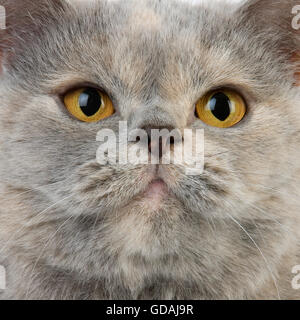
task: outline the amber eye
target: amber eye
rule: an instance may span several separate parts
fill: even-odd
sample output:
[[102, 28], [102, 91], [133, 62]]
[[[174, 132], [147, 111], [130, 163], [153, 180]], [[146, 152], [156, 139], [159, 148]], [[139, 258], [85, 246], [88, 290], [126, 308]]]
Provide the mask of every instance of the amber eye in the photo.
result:
[[211, 126], [222, 128], [227, 128], [231, 127], [235, 125], [242, 120], [246, 113], [246, 106], [244, 101], [242, 97], [237, 93], [233, 91], [229, 90], [221, 90], [217, 91], [211, 92], [203, 97], [197, 102], [196, 107], [196, 113], [200, 120], [207, 124]]
[[99, 90], [92, 88], [84, 88], [71, 91], [65, 95], [64, 100], [65, 105], [69, 112], [75, 117], [81, 121], [88, 122], [97, 122], [106, 118], [114, 114], [115, 111], [111, 100], [106, 94]]

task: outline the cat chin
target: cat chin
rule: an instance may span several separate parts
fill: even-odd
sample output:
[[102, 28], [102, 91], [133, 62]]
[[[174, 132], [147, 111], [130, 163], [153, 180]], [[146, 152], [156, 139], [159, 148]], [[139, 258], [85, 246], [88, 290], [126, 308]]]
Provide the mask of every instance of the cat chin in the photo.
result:
[[[183, 214], [182, 206], [176, 199], [170, 198], [163, 200], [159, 204], [154, 204], [144, 198], [130, 204], [128, 208], [121, 210], [122, 217], [116, 221], [112, 222], [110, 226], [111, 231], [110, 236], [110, 244], [114, 247], [120, 247], [123, 254], [128, 257], [138, 255], [148, 260], [153, 260], [163, 256], [175, 254], [177, 250], [176, 235], [179, 227], [187, 228], [188, 226], [179, 225]], [[173, 243], [172, 247], [169, 243]]]

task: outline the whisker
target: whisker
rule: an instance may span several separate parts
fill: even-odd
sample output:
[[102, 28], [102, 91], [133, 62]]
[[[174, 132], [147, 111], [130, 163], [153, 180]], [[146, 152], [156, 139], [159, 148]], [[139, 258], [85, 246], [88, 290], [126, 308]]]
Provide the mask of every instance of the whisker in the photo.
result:
[[223, 152], [217, 152], [219, 153], [205, 155], [205, 158], [212, 158], [220, 155], [227, 154], [231, 151], [225, 151]]
[[[254, 172], [243, 170], [227, 170], [226, 168], [226, 172], [240, 174], [244, 174], [255, 175], [269, 177], [271, 176], [271, 174], [267, 174], [264, 172], [257, 172], [259, 171]], [[276, 173], [276, 176], [283, 177], [283, 178], [287, 178], [288, 180], [298, 182], [298, 180], [292, 177], [288, 177], [285, 175], [280, 174]]]
[[232, 221], [238, 225], [249, 238], [251, 241], [255, 246], [259, 252], [263, 259], [270, 273], [272, 278], [277, 292], [278, 298], [280, 301], [281, 299], [276, 279], [269, 265], [268, 261], [264, 255], [262, 251], [255, 241], [243, 226], [235, 219], [229, 213], [225, 212], [225, 213]]
[[[15, 237], [18, 234], [22, 231], [27, 227], [31, 226], [31, 223], [54, 207], [58, 204], [72, 197], [72, 195], [67, 197], [66, 197], [61, 200], [60, 200], [53, 204], [48, 207], [36, 215], [35, 215], [22, 227], [15, 232], [8, 240], [4, 246], [0, 249], [0, 253], [1, 253], [6, 249], [9, 244]], [[38, 221], [40, 221], [39, 219]]]
[[[30, 274], [30, 275], [29, 279], [33, 277], [35, 269], [39, 261], [48, 245], [50, 244], [61, 229], [73, 218], [75, 218], [75, 221], [79, 216], [71, 216], [63, 222], [55, 232], [51, 234], [49, 238], [46, 240], [45, 244], [35, 262], [32, 270]], [[25, 300], [27, 300], [30, 290], [30, 286], [29, 286], [25, 296]]]
[[[47, 184], [32, 188], [33, 189], [28, 190], [18, 194], [14, 195], [14, 197], [8, 199], [10, 200], [13, 200], [22, 195], [27, 194], [33, 192], [40, 191], [38, 190], [49, 186], [55, 185], [63, 182], [61, 181], [56, 182]], [[0, 192], [0, 195], [6, 195], [9, 193], [5, 192]], [[22, 189], [21, 187], [20, 189]], [[25, 187], [24, 189], [26, 189]]]
[[255, 209], [263, 213], [263, 215], [267, 217], [267, 218], [272, 220], [284, 229], [284, 231], [288, 232], [292, 232], [291, 231], [289, 227], [284, 225], [278, 221], [278, 220], [271, 216], [270, 216], [266, 210], [262, 210], [262, 209], [254, 205], [255, 204], [247, 203]]

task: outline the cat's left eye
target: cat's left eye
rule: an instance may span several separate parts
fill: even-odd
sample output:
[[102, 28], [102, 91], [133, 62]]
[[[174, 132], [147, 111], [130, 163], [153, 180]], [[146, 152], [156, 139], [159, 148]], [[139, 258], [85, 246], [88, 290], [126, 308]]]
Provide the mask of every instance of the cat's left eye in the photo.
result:
[[246, 113], [246, 105], [243, 98], [236, 92], [232, 90], [228, 89], [224, 89], [211, 92], [207, 94], [198, 101], [196, 105], [196, 113], [200, 120], [201, 120], [208, 125], [221, 128], [228, 128], [233, 126], [240, 122], [244, 117]]
[[64, 98], [64, 103], [68, 111], [75, 117], [80, 121], [89, 122], [97, 122], [106, 118], [114, 114], [115, 110], [113, 104], [111, 100], [106, 93], [96, 89], [92, 88], [80, 88], [82, 89], [73, 90], [67, 93]]

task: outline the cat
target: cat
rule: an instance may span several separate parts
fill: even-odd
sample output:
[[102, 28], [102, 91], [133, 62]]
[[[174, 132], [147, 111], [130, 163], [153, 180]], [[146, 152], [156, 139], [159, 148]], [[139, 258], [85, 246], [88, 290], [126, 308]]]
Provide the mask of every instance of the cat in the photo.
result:
[[[128, 0], [87, 2], [59, 0], [0, 0], [0, 4], [6, 9], [6, 30], [0, 30], [1, 69], [0, 89], [0, 263], [6, 270], [6, 289], [1, 291], [0, 299], [299, 299], [300, 291], [293, 287], [293, 268], [300, 264], [299, 176], [300, 170], [300, 81], [299, 72], [300, 32], [292, 28], [292, 8], [299, 3], [294, 0], [251, 0], [238, 4], [219, 2], [216, 6], [172, 0]], [[201, 175], [186, 175], [182, 165], [124, 164], [99, 164], [95, 158], [99, 144], [95, 137], [100, 129], [110, 129], [117, 133], [119, 121], [127, 121], [128, 129], [204, 129], [205, 165]], [[100, 93], [110, 104], [105, 118], [89, 122], [89, 115], [82, 113], [84, 105], [72, 105], [74, 97], [96, 97]], [[242, 116], [231, 124], [221, 119], [213, 119], [213, 107], [207, 111], [203, 106], [203, 97], [215, 106], [230, 104], [230, 117]]]

